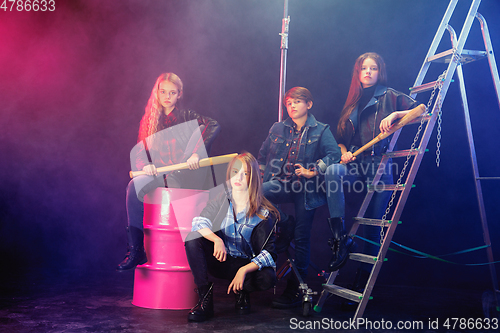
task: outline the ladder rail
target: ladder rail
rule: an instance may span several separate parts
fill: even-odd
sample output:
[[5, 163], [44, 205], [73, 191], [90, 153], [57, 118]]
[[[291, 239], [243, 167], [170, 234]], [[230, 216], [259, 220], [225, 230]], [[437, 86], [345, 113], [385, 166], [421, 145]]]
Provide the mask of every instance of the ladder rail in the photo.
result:
[[[323, 306], [323, 305], [327, 298], [329, 293], [326, 289], [323, 289], [321, 293], [317, 303], [315, 306], [315, 310], [319, 312]], [[336, 278], [340, 270], [336, 270], [338, 271], [331, 272], [328, 277], [327, 282], [326, 280], [325, 285], [332, 285]]]
[[[373, 196], [376, 191], [371, 191], [367, 193], [364, 199], [358, 212], [357, 217], [363, 217]], [[382, 160], [378, 168], [375, 176], [372, 181], [373, 184], [376, 184], [380, 179], [383, 173], [382, 170], [385, 166], [389, 159], [388, 156], [383, 156]], [[401, 133], [402, 128], [398, 129], [393, 135], [388, 147], [387, 152], [392, 152], [394, 148]], [[351, 233], [357, 231], [357, 226], [360, 225], [356, 221], [354, 225], [356, 228], [351, 228]]]
[[500, 109], [500, 80], [498, 70], [495, 59], [488, 27], [485, 19], [480, 13], [476, 13], [476, 17], [480, 24], [484, 43], [487, 54], [489, 65], [493, 80], [495, 91], [496, 89], [497, 100], [499, 104]]
[[[472, 166], [472, 172], [474, 176], [474, 182], [476, 193], [477, 202], [479, 209], [479, 214], [481, 221], [481, 226], [483, 230], [483, 238], [484, 244], [488, 246], [486, 249], [486, 255], [488, 259], [489, 265], [488, 264], [493, 289], [495, 292], [495, 301], [498, 307], [499, 301], [497, 293], [499, 292], [496, 269], [494, 264], [495, 260], [493, 255], [487, 217], [486, 216], [486, 209], [484, 205], [483, 190], [482, 192], [481, 181], [482, 177], [479, 176], [479, 168], [477, 162], [476, 150], [474, 142], [474, 137], [472, 131], [472, 123], [471, 123], [469, 107], [462, 66], [457, 66], [457, 74], [460, 90], [460, 96], [462, 100], [462, 106], [464, 113], [465, 127], [467, 131], [467, 141], [469, 145], [469, 150]], [[498, 82], [495, 82], [495, 75], [498, 79], [498, 72], [493, 72], [493, 69], [497, 67], [493, 60], [494, 67], [490, 61], [490, 68], [497, 94], [497, 100], [500, 100], [500, 94], [498, 90]], [[486, 22], [478, 12], [476, 16], [481, 23], [482, 28]], [[484, 40], [484, 45], [490, 44], [489, 35], [483, 33], [483, 38], [489, 38]], [[491, 53], [486, 49], [488, 55]], [[482, 19], [477, 16], [478, 14]]]
[[[458, 0], [451, 0], [448, 6], [441, 22], [436, 33], [426, 56], [413, 86], [417, 86], [421, 85], [430, 65], [430, 61], [429, 63], [427, 59], [434, 55], [439, 45], [445, 30], [453, 13], [458, 2]], [[415, 99], [416, 93], [412, 93], [411, 97]]]
[[[478, 166], [469, 108], [468, 103], [462, 66], [457, 66], [457, 76], [464, 115], [470, 156], [478, 206], [483, 234], [483, 238], [484, 244], [488, 246], [486, 250], [493, 290], [497, 293], [499, 289], [497, 279], [496, 269], [494, 263], [494, 259], [492, 247], [484, 202], [483, 194], [481, 184], [481, 179]], [[498, 80], [498, 73], [495, 60], [494, 58], [490, 59], [490, 55], [494, 56], [486, 22], [482, 14], [476, 13], [475, 17], [480, 21], [484, 44], [488, 55], [490, 71], [491, 71], [498, 102], [500, 99], [500, 94]], [[450, 32], [452, 45], [456, 45], [457, 41], [455, 31], [450, 27]], [[498, 296], [495, 295], [497, 306], [499, 303]]]
[[[428, 121], [420, 142], [419, 149], [419, 153], [414, 158], [405, 182], [406, 184], [399, 197], [391, 219], [394, 221], [399, 221], [411, 189], [425, 151], [422, 147], [426, 147], [432, 133], [437, 117], [437, 110], [434, 109], [439, 106], [435, 104], [430, 120]], [[368, 279], [366, 287], [359, 305], [355, 313], [354, 318], [356, 320], [362, 316], [366, 307], [380, 270], [386, 254], [388, 250], [398, 223], [391, 223], [386, 231], [385, 236], [377, 257], [377, 260]]]
[[477, 201], [479, 209], [481, 223], [483, 231], [483, 237], [484, 243], [488, 246], [486, 249], [489, 265], [490, 275], [492, 280], [493, 290], [497, 291], [498, 289], [497, 275], [494, 263], [494, 259], [488, 225], [482, 190], [477, 161], [474, 141], [470, 116], [463, 77], [463, 72], [460, 65], [457, 69], [457, 73], [460, 89], [463, 107], [468, 140], [470, 157], [471, 157], [475, 188], [477, 197]]

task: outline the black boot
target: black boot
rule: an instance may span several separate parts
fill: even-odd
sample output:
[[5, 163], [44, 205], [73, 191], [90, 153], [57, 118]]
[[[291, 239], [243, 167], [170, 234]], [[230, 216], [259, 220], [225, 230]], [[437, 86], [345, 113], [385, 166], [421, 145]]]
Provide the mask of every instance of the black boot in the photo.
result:
[[346, 234], [343, 218], [339, 217], [335, 218], [328, 218], [328, 222], [334, 238], [329, 240], [329, 244], [333, 252], [332, 258], [329, 263], [328, 270], [332, 272], [337, 270], [344, 266], [349, 255], [351, 248], [354, 243], [353, 238]]
[[123, 261], [117, 266], [117, 271], [121, 272], [133, 269], [138, 265], [146, 264], [147, 258], [146, 253], [144, 249], [144, 235], [142, 230], [138, 228], [134, 227], [127, 227], [128, 245], [128, 251]]
[[234, 295], [236, 296], [236, 301], [235, 308], [238, 314], [249, 314], [250, 312], [250, 294], [243, 290], [238, 292]]
[[295, 307], [300, 305], [302, 300], [301, 295], [299, 288], [299, 282], [293, 277], [289, 277], [287, 281], [287, 285], [282, 295], [272, 301], [272, 306], [275, 308], [283, 309]]
[[213, 306], [213, 283], [208, 283], [210, 284], [204, 286], [200, 286], [197, 290], [199, 296], [199, 300], [195, 307], [192, 308], [188, 314], [188, 321], [193, 322], [201, 322], [206, 320], [212, 317], [214, 313]]
[[275, 248], [277, 254], [284, 252], [287, 250], [293, 237], [295, 229], [295, 221], [294, 216], [288, 215], [287, 219], [277, 223], [277, 235], [275, 243]]

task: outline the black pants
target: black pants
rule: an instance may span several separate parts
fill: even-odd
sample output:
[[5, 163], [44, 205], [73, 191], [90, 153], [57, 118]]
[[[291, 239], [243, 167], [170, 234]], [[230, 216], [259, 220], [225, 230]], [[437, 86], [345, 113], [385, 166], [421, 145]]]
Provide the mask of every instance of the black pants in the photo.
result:
[[[208, 274], [221, 279], [232, 281], [238, 270], [243, 266], [251, 262], [250, 259], [233, 257], [227, 255], [225, 262], [218, 261], [213, 255], [214, 247], [213, 242], [206, 239], [197, 232], [192, 232], [187, 236], [185, 245], [187, 258], [193, 274], [195, 284], [199, 287], [208, 285]], [[276, 282], [276, 277], [275, 270], [271, 267], [266, 267], [250, 273], [246, 275], [244, 283], [243, 290], [247, 292], [260, 291], [266, 290], [272, 288]]]

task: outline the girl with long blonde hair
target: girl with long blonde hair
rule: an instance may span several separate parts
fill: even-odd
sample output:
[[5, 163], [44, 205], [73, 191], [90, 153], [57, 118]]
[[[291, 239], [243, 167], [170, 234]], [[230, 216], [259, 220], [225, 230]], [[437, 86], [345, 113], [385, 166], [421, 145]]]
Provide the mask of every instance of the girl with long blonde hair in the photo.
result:
[[[143, 170], [146, 175], [137, 177], [130, 181], [127, 188], [126, 204], [128, 220], [127, 232], [128, 240], [128, 251], [123, 261], [118, 265], [117, 270], [121, 272], [135, 268], [139, 264], [144, 264], [147, 260], [143, 242], [143, 218], [144, 210], [143, 203], [145, 195], [159, 187], [182, 188], [194, 188], [199, 189], [203, 187], [206, 173], [199, 169], [199, 159], [207, 156], [213, 141], [219, 131], [219, 125], [215, 120], [201, 115], [189, 109], [179, 109], [178, 104], [183, 95], [183, 84], [180, 78], [174, 73], [164, 73], [159, 76], [154, 85], [140, 124], [138, 139], [138, 144], [131, 150], [131, 164], [132, 170]], [[189, 170], [176, 171], [166, 174], [158, 175], [157, 167], [176, 164], [186, 162]]]

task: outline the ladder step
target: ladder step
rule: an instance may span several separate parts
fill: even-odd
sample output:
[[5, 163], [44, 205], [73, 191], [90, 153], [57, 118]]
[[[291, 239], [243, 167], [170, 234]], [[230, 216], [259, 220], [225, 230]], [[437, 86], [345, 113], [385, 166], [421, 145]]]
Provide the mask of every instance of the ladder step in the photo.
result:
[[409, 155], [413, 156], [418, 154], [419, 153], [419, 149], [418, 148], [414, 149], [410, 149], [398, 151], [388, 152], [383, 155], [390, 157], [388, 158], [401, 157], [406, 157]]
[[332, 285], [324, 284], [323, 286], [324, 290], [326, 290], [330, 293], [350, 300], [356, 302], [360, 302], [362, 297], [362, 293], [357, 292], [337, 285]]
[[[368, 185], [367, 187], [368, 191], [375, 191], [379, 192], [388, 191], [400, 191], [404, 190], [406, 184], [399, 184], [401, 185], [393, 184], [384, 184], [380, 185], [376, 184], [378, 185]], [[414, 185], [412, 185], [412, 188], [416, 186]]]
[[360, 253], [350, 253], [349, 255], [349, 259], [360, 262], [362, 262], [370, 264], [375, 264], [377, 260], [377, 258], [376, 256], [372, 256]]
[[[386, 226], [391, 224], [392, 222], [392, 220], [386, 220], [382, 221], [381, 219], [372, 219], [368, 218], [354, 217], [353, 220], [357, 221], [357, 223], [364, 225], [378, 226], [382, 226], [382, 225]], [[398, 224], [400, 223], [402, 222], [398, 222]]]
[[436, 83], [436, 81], [431, 82], [427, 83], [426, 83], [419, 86], [416, 86], [409, 88], [412, 94], [415, 93], [417, 94], [423, 92], [433, 90]]
[[[486, 51], [472, 50], [462, 50], [460, 63], [465, 64], [482, 59], [488, 56]], [[442, 63], [448, 63], [451, 61], [453, 54], [453, 49], [445, 51], [430, 57], [427, 60], [427, 62]]]

